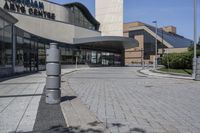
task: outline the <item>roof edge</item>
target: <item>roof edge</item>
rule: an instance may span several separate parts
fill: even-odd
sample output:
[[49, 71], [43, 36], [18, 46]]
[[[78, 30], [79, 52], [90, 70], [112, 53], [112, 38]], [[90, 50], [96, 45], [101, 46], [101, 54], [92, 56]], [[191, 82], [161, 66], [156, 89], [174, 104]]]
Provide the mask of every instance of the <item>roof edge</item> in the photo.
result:
[[139, 45], [138, 41], [132, 38], [127, 37], [115, 36], [99, 36], [95, 37], [81, 38], [74, 38], [74, 45], [78, 45], [82, 44], [96, 42], [94, 43], [103, 42], [121, 42], [124, 46], [125, 49], [132, 48], [138, 46], [139, 46]]
[[135, 39], [127, 37], [115, 36], [96, 36], [98, 37], [93, 37], [79, 38], [74, 38], [74, 44], [79, 43], [85, 43], [89, 41], [98, 42], [105, 41], [103, 42], [110, 41], [123, 41], [121, 42], [131, 41], [135, 43], [137, 43], [137, 41]]
[[0, 7], [0, 17], [9, 22], [14, 24], [18, 22], [18, 20], [10, 14]]

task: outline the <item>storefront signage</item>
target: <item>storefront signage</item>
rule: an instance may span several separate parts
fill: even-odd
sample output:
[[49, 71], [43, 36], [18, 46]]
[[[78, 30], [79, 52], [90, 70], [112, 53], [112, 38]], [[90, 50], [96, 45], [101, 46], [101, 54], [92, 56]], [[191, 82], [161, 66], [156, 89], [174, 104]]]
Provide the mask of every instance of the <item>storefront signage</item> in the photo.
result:
[[19, 12], [17, 13], [27, 14], [35, 16], [44, 18], [48, 19], [52, 19], [55, 20], [55, 16], [56, 17], [54, 13], [48, 12], [44, 10], [44, 3], [39, 1], [39, 2], [35, 0], [5, 0], [4, 10], [5, 9], [10, 11]]

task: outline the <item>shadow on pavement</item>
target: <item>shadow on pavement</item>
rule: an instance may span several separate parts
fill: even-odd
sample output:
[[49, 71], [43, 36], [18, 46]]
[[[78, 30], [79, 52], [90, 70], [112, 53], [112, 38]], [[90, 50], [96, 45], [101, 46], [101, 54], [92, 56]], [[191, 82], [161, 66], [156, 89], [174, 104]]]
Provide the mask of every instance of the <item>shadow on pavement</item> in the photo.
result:
[[61, 102], [68, 101], [70, 101], [78, 97], [76, 96], [65, 96], [61, 97]]
[[97, 129], [87, 128], [89, 129], [83, 129], [79, 127], [81, 126], [68, 127], [64, 127], [61, 125], [55, 125], [57, 126], [53, 126], [46, 130], [36, 131], [26, 132], [22, 132], [20, 131], [16, 133], [103, 133], [104, 131]]
[[119, 127], [119, 128], [126, 125], [119, 123], [112, 123], [112, 126], [115, 127]]
[[95, 121], [87, 124], [91, 126], [96, 126], [100, 124], [104, 124], [101, 122]]
[[92, 133], [103, 133], [104, 131], [96, 129], [89, 128], [87, 129], [81, 129], [79, 126], [75, 127], [70, 127], [66, 128], [59, 126], [55, 126], [51, 127], [48, 131], [49, 133], [53, 132], [51, 133], [55, 132], [64, 133], [89, 133], [87, 132]]

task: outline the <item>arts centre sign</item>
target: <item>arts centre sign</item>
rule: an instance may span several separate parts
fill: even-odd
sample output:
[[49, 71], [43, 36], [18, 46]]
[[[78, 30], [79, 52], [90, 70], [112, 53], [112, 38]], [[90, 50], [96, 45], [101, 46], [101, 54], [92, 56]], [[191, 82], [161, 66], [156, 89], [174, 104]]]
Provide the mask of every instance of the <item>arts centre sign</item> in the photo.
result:
[[45, 11], [44, 3], [36, 0], [5, 0], [4, 9], [14, 12], [20, 13], [22, 14], [33, 15], [31, 16], [41, 17], [43, 18], [55, 20], [55, 16], [56, 17], [54, 13], [49, 12]]

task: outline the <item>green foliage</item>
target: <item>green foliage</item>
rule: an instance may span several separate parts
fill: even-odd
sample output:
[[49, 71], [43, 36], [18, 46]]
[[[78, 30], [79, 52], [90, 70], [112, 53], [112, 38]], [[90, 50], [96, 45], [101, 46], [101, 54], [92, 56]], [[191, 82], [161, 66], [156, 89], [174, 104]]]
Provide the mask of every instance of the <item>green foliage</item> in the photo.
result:
[[[188, 46], [188, 52], [182, 53], [176, 53], [164, 54], [164, 55], [161, 59], [161, 64], [165, 66], [166, 68], [170, 67], [168, 68], [177, 69], [192, 69], [193, 57], [194, 54], [193, 49], [194, 51], [193, 47], [194, 48], [192, 44], [189, 48]], [[197, 45], [197, 57], [200, 57], [200, 45]]]
[[168, 68], [179, 69], [190, 69], [192, 68], [192, 64], [193, 54], [192, 52], [188, 52], [184, 53], [174, 53], [166, 54], [162, 57], [161, 62], [161, 64], [165, 66], [166, 68], [170, 67]]
[[197, 56], [200, 57], [200, 49], [197, 49]]
[[192, 69], [172, 69], [168, 68], [170, 69], [166, 68], [162, 67], [163, 68], [158, 69], [159, 71], [166, 72], [177, 73], [186, 74], [190, 74], [191, 76], [192, 72]]

